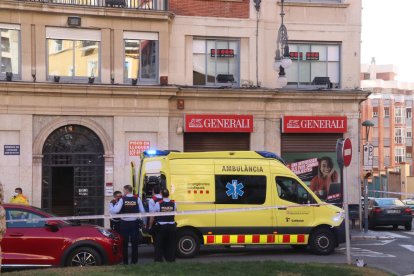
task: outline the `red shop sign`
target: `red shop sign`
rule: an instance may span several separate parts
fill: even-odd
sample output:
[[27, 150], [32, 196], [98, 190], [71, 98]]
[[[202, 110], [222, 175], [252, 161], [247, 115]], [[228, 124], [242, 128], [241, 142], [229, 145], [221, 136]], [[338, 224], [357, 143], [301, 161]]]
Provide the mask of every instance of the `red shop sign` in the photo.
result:
[[186, 114], [185, 117], [185, 132], [253, 132], [253, 115], [217, 115], [195, 114]]
[[343, 133], [347, 132], [347, 116], [284, 116], [282, 120], [282, 133]]

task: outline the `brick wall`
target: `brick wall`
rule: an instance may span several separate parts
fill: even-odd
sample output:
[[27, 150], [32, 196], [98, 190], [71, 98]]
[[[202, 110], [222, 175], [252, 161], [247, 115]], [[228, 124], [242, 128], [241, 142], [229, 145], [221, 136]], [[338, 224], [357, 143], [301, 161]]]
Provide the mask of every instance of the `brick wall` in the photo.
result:
[[178, 15], [193, 16], [214, 17], [237, 18], [249, 18], [249, 0], [233, 1], [209, 0], [169, 0], [169, 9], [173, 12]]

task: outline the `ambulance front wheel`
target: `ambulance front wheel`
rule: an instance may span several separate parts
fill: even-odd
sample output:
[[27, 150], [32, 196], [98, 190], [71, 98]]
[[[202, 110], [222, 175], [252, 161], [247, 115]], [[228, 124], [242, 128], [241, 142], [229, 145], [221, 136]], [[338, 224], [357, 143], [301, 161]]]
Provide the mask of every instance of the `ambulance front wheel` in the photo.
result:
[[196, 233], [194, 231], [187, 229], [182, 230], [178, 231], [177, 238], [177, 256], [181, 258], [191, 258], [195, 256], [199, 251], [200, 247], [200, 240]]
[[331, 254], [334, 250], [336, 246], [336, 240], [334, 235], [333, 232], [326, 228], [319, 228], [313, 232], [310, 238], [310, 242], [309, 245], [311, 249], [312, 252], [317, 255], [327, 255]]

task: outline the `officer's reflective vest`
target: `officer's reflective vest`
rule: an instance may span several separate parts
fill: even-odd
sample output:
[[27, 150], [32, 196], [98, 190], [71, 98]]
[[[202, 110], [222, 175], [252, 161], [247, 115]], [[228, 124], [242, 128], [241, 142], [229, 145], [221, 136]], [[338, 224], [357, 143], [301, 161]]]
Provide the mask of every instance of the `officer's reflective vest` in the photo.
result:
[[123, 199], [123, 203], [122, 207], [120, 211], [120, 214], [139, 213], [138, 198], [133, 196], [132, 197], [128, 197], [124, 196]]
[[[171, 212], [175, 211], [175, 204], [173, 200], [171, 200], [168, 202], [167, 202], [163, 200], [159, 201], [160, 208], [160, 212]], [[156, 217], [156, 222], [174, 222], [175, 220], [175, 216], [173, 215], [169, 216], [162, 216]]]

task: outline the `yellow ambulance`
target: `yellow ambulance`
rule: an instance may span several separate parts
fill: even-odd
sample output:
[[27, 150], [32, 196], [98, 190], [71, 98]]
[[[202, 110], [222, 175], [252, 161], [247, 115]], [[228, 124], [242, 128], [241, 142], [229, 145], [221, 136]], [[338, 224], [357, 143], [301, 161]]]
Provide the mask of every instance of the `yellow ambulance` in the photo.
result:
[[179, 152], [150, 150], [142, 153], [138, 185], [139, 194], [144, 198], [151, 198], [154, 185], [169, 188], [170, 198], [176, 201], [179, 211], [203, 211], [196, 214], [187, 214], [175, 216], [178, 231], [177, 252], [179, 257], [189, 258], [197, 254], [201, 246], [223, 245], [228, 246], [239, 245], [290, 245], [295, 248], [308, 248], [316, 254], [325, 255], [332, 253], [337, 246], [345, 241], [344, 220], [343, 210], [335, 206], [325, 204], [291, 171], [286, 167], [282, 159], [275, 154], [267, 152], [241, 151], [184, 153]]

